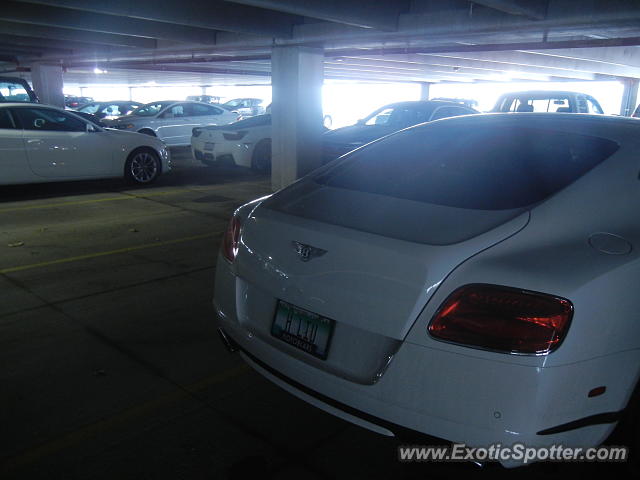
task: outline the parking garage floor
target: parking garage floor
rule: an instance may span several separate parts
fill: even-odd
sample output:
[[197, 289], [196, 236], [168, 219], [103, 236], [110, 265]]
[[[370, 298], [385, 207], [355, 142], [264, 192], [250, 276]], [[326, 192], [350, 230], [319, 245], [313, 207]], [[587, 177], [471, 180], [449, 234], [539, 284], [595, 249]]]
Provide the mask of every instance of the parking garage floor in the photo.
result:
[[[465, 464], [404, 464], [397, 462], [397, 441], [363, 430], [314, 408], [278, 389], [244, 364], [239, 357], [224, 350], [216, 333], [211, 303], [216, 255], [221, 235], [235, 206], [270, 192], [269, 179], [238, 168], [207, 168], [193, 162], [186, 151], [175, 151], [175, 169], [151, 187], [132, 188], [118, 180], [81, 182], [1, 188], [0, 198], [0, 479], [204, 479], [447, 478], [453, 474], [494, 477], [514, 476], [514, 472]], [[546, 465], [520, 470], [517, 476], [563, 476], [587, 469], [585, 465]], [[612, 465], [598, 465], [599, 471], [610, 472]]]

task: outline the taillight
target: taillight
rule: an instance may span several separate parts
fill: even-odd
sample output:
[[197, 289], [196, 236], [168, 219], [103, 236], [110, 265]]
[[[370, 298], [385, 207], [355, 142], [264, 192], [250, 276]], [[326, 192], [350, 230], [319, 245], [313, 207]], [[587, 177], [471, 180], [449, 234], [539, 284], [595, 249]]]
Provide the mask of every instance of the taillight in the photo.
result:
[[471, 347], [517, 354], [546, 354], [556, 349], [565, 337], [573, 314], [573, 305], [569, 300], [545, 294], [500, 286], [477, 284], [469, 284], [458, 289], [446, 299], [428, 326], [428, 331], [434, 338]]
[[248, 132], [246, 131], [239, 131], [235, 132], [223, 132], [223, 136], [226, 140], [233, 141], [241, 140]]
[[240, 236], [241, 223], [237, 216], [234, 215], [231, 219], [223, 238], [222, 249], [222, 254], [229, 262], [233, 263], [237, 255]]

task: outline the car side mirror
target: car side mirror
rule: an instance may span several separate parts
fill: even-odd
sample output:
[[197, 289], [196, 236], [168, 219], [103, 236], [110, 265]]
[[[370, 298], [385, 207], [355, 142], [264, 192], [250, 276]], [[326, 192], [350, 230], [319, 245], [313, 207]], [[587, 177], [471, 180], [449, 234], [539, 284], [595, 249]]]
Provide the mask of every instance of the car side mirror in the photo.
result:
[[86, 132], [91, 133], [93, 133], [101, 131], [99, 128], [94, 125], [90, 123], [87, 123], [86, 126]]

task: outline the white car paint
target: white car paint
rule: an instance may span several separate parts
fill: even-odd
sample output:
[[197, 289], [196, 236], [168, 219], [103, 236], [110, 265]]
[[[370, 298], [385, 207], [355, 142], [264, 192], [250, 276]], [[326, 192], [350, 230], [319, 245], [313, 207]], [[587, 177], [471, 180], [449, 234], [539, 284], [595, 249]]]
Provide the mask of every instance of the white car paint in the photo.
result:
[[[135, 110], [132, 114], [110, 121], [102, 121], [107, 126], [122, 130], [144, 133], [156, 136], [170, 146], [186, 146], [190, 144], [192, 128], [210, 125], [224, 125], [238, 120], [239, 114], [228, 111], [220, 107], [205, 103], [189, 101], [158, 101], [144, 105]], [[150, 115], [142, 115], [146, 112], [150, 112]]]
[[[10, 124], [0, 122], [0, 144], [0, 185], [117, 177], [125, 176], [125, 163], [135, 151], [145, 148], [154, 151], [161, 163], [161, 173], [170, 171], [170, 161], [168, 149], [159, 139], [144, 135], [101, 128], [70, 112], [46, 105], [17, 103], [0, 104], [0, 119], [9, 120]], [[72, 120], [77, 128], [73, 131], [56, 131], [48, 130], [43, 120], [34, 117], [33, 122], [38, 124], [30, 128], [23, 128], [19, 121], [20, 111], [39, 111], [46, 115], [56, 115]], [[11, 117], [6, 117], [7, 111], [11, 112]]]
[[192, 153], [194, 158], [208, 164], [218, 161], [224, 157], [231, 158], [236, 166], [247, 167], [252, 167], [255, 151], [257, 146], [266, 142], [270, 145], [271, 135], [271, 124], [269, 115], [261, 115], [220, 127], [204, 127], [200, 129], [198, 136], [192, 135], [191, 140]]
[[[493, 114], [446, 119], [408, 129], [359, 149], [269, 197], [256, 200], [236, 210], [235, 217], [241, 227], [234, 261], [218, 256], [214, 303], [220, 327], [253, 368], [295, 395], [327, 411], [383, 434], [393, 434], [404, 428], [470, 446], [525, 444], [529, 446], [596, 446], [608, 438], [637, 385], [640, 374], [640, 301], [635, 290], [640, 273], [640, 226], [636, 210], [640, 200], [637, 157], [640, 141], [640, 121], [623, 118], [566, 114]], [[464, 148], [467, 136], [481, 128], [503, 139], [518, 129], [532, 134], [530, 142], [504, 161], [526, 154], [530, 145], [540, 145], [541, 151], [563, 137], [572, 138], [568, 151], [559, 140], [557, 150], [567, 162], [567, 170], [592, 154], [579, 148], [595, 139], [613, 153], [573, 182], [546, 197], [516, 208], [477, 209], [410, 200], [343, 187], [335, 178], [360, 159], [370, 161], [385, 157], [373, 154], [409, 138], [455, 135], [455, 148]], [[497, 285], [569, 299], [574, 309], [565, 339], [551, 353], [513, 354], [443, 341], [429, 334], [428, 327], [448, 297], [460, 287], [472, 284]], [[271, 335], [278, 299], [336, 321], [327, 359], [323, 361]], [[469, 163], [484, 149], [487, 159], [502, 153], [489, 142], [477, 144], [466, 153]], [[304, 262], [295, 241], [317, 248], [316, 257]], [[519, 173], [536, 196], [546, 177], [530, 181], [527, 172]], [[467, 182], [483, 182], [485, 171], [468, 174]], [[487, 184], [501, 183], [501, 177], [486, 173]], [[403, 152], [398, 150], [388, 161], [397, 163]], [[606, 387], [604, 394], [589, 396], [597, 387]], [[487, 193], [501, 199], [501, 192], [494, 189]], [[520, 463], [506, 460], [504, 466], [515, 466]], [[391, 188], [382, 177], [380, 188]], [[473, 198], [474, 189], [461, 193]]]

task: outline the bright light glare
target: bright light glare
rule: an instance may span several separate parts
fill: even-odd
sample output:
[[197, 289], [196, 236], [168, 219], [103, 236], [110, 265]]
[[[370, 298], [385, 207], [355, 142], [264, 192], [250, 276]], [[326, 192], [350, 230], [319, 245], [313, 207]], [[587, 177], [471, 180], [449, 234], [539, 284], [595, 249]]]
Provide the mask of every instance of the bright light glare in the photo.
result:
[[[581, 92], [594, 96], [600, 103], [607, 114], [619, 114], [624, 85], [619, 81], [577, 82], [505, 82], [506, 74], [498, 78], [504, 81], [492, 83], [471, 83], [431, 84], [430, 89], [430, 98], [440, 97], [473, 99], [478, 101], [478, 111], [489, 111], [494, 105], [499, 95], [509, 92], [528, 90], [565, 90]], [[402, 101], [418, 100], [420, 96], [420, 85], [416, 83], [361, 83], [329, 80], [324, 83], [322, 94], [324, 114], [332, 117], [332, 128], [350, 125], [386, 104]], [[130, 99], [144, 103], [160, 100], [184, 100], [188, 96], [205, 94], [219, 97], [222, 103], [233, 98], [249, 97], [263, 99], [265, 107], [272, 101], [271, 85], [238, 86], [218, 85], [204, 87], [196, 86], [160, 86], [155, 81], [130, 88], [126, 86], [97, 85], [84, 87], [81, 92], [78, 87], [65, 86], [64, 92], [69, 94], [91, 96], [97, 101], [110, 100], [125, 100]]]
[[107, 70], [104, 70], [97, 67], [96, 66], [93, 70], [94, 74], [103, 74], [108, 73]]
[[323, 90], [323, 109], [325, 115], [332, 115], [332, 128], [355, 124], [357, 120], [366, 116], [378, 108], [390, 103], [405, 101], [418, 100], [420, 96], [420, 85], [416, 83], [378, 84], [354, 83], [325, 83]]

